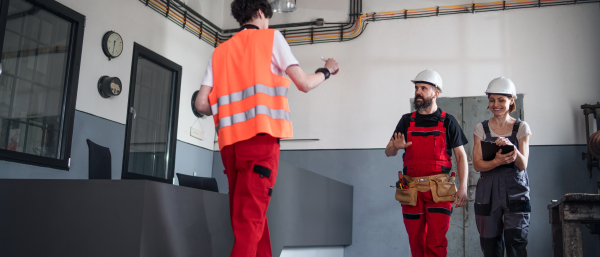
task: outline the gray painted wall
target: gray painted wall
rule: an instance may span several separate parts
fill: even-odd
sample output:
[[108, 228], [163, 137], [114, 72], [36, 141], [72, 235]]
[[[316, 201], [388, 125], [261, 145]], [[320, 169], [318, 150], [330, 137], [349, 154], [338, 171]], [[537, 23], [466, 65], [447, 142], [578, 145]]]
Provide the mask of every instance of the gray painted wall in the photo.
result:
[[[402, 220], [401, 207], [394, 199], [394, 189], [390, 187], [397, 179], [397, 171], [401, 169], [402, 163], [401, 157], [386, 158], [383, 149], [370, 149], [366, 150], [305, 150], [281, 151], [280, 160], [345, 183], [354, 186], [353, 235], [353, 244], [345, 248], [345, 257], [380, 256], [408, 256], [409, 250], [408, 240]], [[581, 152], [585, 150], [585, 146], [532, 146], [528, 170], [532, 193], [532, 215], [528, 251], [531, 256], [551, 256], [551, 232], [546, 205], [568, 192], [579, 192], [596, 193], [596, 181], [600, 180], [599, 172], [596, 170], [592, 179], [588, 179], [584, 161], [581, 161]], [[589, 229], [583, 227], [584, 256], [599, 256], [598, 236], [589, 234]], [[222, 175], [223, 167], [219, 153], [214, 153], [213, 172], [218, 181], [221, 192], [227, 192], [226, 179]]]
[[[402, 253], [409, 253], [408, 239], [403, 226], [400, 204], [394, 200], [395, 189], [389, 186], [394, 185], [397, 179], [397, 172], [402, 163], [400, 158], [386, 158], [382, 149], [375, 150], [316, 150], [294, 151], [281, 151], [279, 160], [290, 164], [342, 182], [354, 186], [352, 245], [345, 248], [345, 256], [402, 256]], [[222, 177], [223, 166], [219, 153], [215, 153], [214, 170], [215, 177]], [[218, 180], [220, 192], [227, 192], [226, 180]]]
[[[212, 177], [213, 155], [214, 152], [194, 145], [180, 141], [177, 141], [176, 157], [175, 166], [175, 173], [180, 173], [189, 175], [193, 175], [194, 172], [196, 172], [196, 176], [207, 177]], [[174, 184], [178, 186], [178, 180], [176, 175], [174, 175]]]
[[[353, 244], [347, 247], [345, 256], [375, 256], [394, 255], [409, 251], [407, 238], [401, 218], [401, 206], [393, 199], [394, 189], [389, 187], [396, 181], [396, 173], [402, 165], [401, 157], [386, 158], [381, 148], [368, 150], [301, 150], [281, 152], [281, 160], [339, 181], [354, 186]], [[567, 192], [596, 192], [596, 181], [600, 180], [599, 172], [595, 170], [593, 179], [588, 179], [585, 164], [580, 157], [586, 146], [532, 146], [529, 168], [529, 173], [532, 192], [532, 220], [530, 236], [529, 252], [538, 256], [551, 256], [550, 251], [551, 238], [546, 207], [550, 200], [557, 199]], [[0, 161], [0, 178], [61, 179], [88, 179], [88, 149], [85, 140], [88, 139], [110, 148], [112, 155], [112, 175], [114, 179], [120, 179], [125, 129], [124, 125], [82, 112], [76, 111], [75, 118], [72, 152], [71, 170], [67, 171], [5, 161]], [[214, 173], [217, 178], [221, 192], [227, 192], [227, 182], [222, 174], [223, 168], [219, 153], [178, 141], [175, 169], [177, 173], [192, 174], [196, 172], [198, 176], [209, 176]], [[584, 227], [584, 256], [598, 255], [598, 237], [590, 235], [588, 229]]]
[[0, 178], [44, 179], [88, 179], [88, 147], [86, 142], [86, 138], [98, 144], [109, 148], [111, 152], [112, 164], [112, 175], [113, 179], [120, 179], [124, 145], [125, 129], [124, 125], [82, 112], [76, 110], [75, 115], [73, 131], [71, 155], [71, 167], [69, 171], [48, 168], [6, 161], [0, 161]]
[[[112, 179], [120, 179], [121, 175], [125, 134], [125, 125], [98, 117], [81, 111], [76, 111], [75, 116], [72, 142], [71, 167], [69, 171], [54, 169], [7, 161], [0, 160], [0, 178], [39, 179], [88, 179], [88, 147], [86, 142], [86, 138], [98, 144], [109, 148], [111, 152], [112, 164]], [[213, 151], [192, 145], [177, 140], [175, 172], [192, 175], [194, 171], [199, 176], [212, 176], [212, 169]], [[175, 179], [175, 184], [178, 184]]]

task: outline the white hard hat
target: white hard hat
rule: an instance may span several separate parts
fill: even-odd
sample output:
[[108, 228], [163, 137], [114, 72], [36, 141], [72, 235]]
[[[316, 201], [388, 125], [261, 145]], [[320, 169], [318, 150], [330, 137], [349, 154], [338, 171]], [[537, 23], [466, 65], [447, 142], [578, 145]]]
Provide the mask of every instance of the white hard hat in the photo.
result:
[[441, 76], [435, 71], [431, 69], [426, 69], [418, 74], [416, 78], [413, 80], [411, 80], [413, 83], [424, 82], [431, 84], [437, 87], [441, 94], [443, 84]]
[[491, 94], [497, 94], [510, 95], [517, 99], [516, 89], [515, 84], [509, 79], [504, 77], [500, 77], [492, 80], [489, 84], [485, 93], [488, 95]]

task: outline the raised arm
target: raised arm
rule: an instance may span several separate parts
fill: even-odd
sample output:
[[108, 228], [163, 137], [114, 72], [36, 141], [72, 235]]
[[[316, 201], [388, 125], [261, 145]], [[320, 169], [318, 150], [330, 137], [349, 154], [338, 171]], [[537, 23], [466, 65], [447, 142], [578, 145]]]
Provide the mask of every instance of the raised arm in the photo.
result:
[[412, 142], [406, 142], [403, 134], [398, 132], [394, 134], [394, 135], [390, 140], [387, 146], [386, 145], [385, 153], [387, 157], [396, 156], [399, 150], [401, 149], [405, 149], [409, 146], [412, 145]]
[[[286, 73], [291, 79], [300, 91], [306, 93], [310, 91], [320, 85], [325, 79], [325, 75], [320, 72], [313, 74], [307, 74], [297, 65], [293, 65], [286, 68]], [[335, 75], [339, 70], [339, 66], [336, 60], [332, 58], [327, 59], [325, 66], [329, 71], [331, 75]]]

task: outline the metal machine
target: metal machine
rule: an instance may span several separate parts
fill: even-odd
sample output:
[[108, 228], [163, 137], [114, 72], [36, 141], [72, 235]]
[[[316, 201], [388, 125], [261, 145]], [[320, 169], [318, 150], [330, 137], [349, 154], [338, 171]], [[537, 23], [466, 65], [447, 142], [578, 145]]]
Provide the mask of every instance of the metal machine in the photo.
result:
[[[587, 161], [587, 165], [588, 175], [591, 180], [593, 167], [600, 168], [599, 162], [600, 158], [600, 131], [597, 130], [600, 129], [600, 102], [596, 103], [598, 104], [593, 105], [585, 104], [581, 106], [583, 110], [585, 116], [586, 128], [586, 142], [588, 147], [587, 152], [582, 153], [582, 159]], [[590, 132], [589, 115], [593, 115], [596, 120], [596, 127], [597, 131], [590, 136]], [[600, 193], [600, 181], [599, 183], [599, 195]]]

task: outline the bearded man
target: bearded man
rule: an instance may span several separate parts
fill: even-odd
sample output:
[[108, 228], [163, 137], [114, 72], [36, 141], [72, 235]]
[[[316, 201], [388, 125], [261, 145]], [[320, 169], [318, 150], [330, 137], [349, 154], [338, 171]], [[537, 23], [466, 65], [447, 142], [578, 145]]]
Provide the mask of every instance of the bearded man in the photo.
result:
[[[435, 71], [428, 69], [418, 74], [416, 79], [412, 80], [415, 86], [414, 105], [416, 112], [403, 115], [396, 127], [394, 133], [385, 150], [386, 156], [396, 156], [401, 148], [406, 150], [403, 156], [403, 172], [398, 176], [406, 179], [402, 189], [408, 194], [417, 194], [406, 197], [411, 201], [398, 200], [402, 203], [404, 223], [408, 234], [412, 257], [435, 256], [446, 256], [448, 242], [446, 236], [449, 226], [453, 202], [458, 207], [464, 206], [467, 202], [467, 157], [463, 146], [468, 142], [460, 126], [454, 117], [438, 108], [436, 100], [442, 91], [442, 80], [440, 75]], [[458, 190], [452, 185], [454, 191], [444, 195], [434, 185], [442, 181], [453, 181], [451, 173], [452, 166], [451, 157], [455, 153], [460, 186]], [[406, 190], [406, 187], [413, 187], [419, 190]]]

